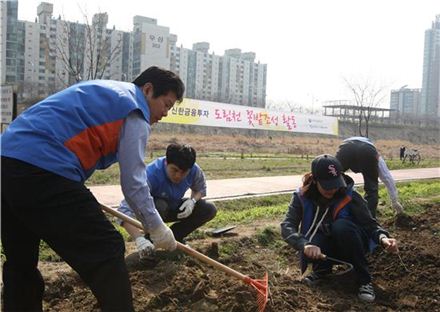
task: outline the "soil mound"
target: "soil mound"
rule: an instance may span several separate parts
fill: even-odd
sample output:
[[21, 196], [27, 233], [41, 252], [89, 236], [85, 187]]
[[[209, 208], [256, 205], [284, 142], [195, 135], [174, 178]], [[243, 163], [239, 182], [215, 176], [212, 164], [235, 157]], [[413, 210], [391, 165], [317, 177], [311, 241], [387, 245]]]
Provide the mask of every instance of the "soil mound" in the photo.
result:
[[[440, 205], [432, 205], [426, 212], [411, 219], [411, 227], [395, 227], [393, 219], [387, 220], [384, 225], [400, 243], [400, 255], [387, 254], [381, 248], [369, 257], [370, 265], [376, 292], [376, 301], [371, 304], [361, 303], [356, 296], [356, 289], [350, 273], [332, 277], [325, 283], [311, 289], [300, 281], [300, 274], [297, 263], [297, 254], [280, 239], [277, 227], [249, 236], [223, 237], [214, 248], [218, 248], [220, 255], [218, 261], [236, 270], [253, 278], [262, 278], [266, 271], [269, 275], [270, 297], [266, 311], [364, 311], [439, 311], [440, 275], [440, 244], [439, 240], [440, 226]], [[143, 266], [136, 263], [134, 255], [129, 255], [127, 259], [136, 311], [256, 311], [256, 294], [254, 290], [242, 282], [185, 255], [176, 253], [161, 258], [154, 267]], [[44, 303], [44, 311], [98, 311], [95, 298], [74, 272], [66, 270], [60, 273], [54, 273], [54, 266], [63, 265], [51, 263], [51, 271], [43, 269], [49, 264], [42, 265], [42, 272], [47, 282]], [[210, 239], [202, 241], [192, 241], [191, 245], [206, 254], [218, 255], [217, 250], [213, 253]]]

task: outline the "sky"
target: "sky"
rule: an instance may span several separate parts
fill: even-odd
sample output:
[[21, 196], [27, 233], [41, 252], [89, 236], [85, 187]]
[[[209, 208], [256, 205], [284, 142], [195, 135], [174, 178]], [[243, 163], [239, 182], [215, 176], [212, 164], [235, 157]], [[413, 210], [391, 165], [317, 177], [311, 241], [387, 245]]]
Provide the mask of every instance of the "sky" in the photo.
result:
[[[238, 48], [245, 52], [256, 52], [256, 60], [267, 65], [267, 102], [294, 103], [316, 109], [326, 101], [350, 99], [350, 94], [344, 81], [369, 81], [376, 86], [385, 88], [387, 96], [381, 106], [389, 108], [389, 91], [406, 85], [410, 88], [420, 88], [422, 83], [424, 34], [440, 12], [440, 0], [300, 0], [223, 0], [219, 1], [197, 0], [163, 0], [151, 1], [129, 0], [120, 1], [110, 0], [45, 0], [54, 4], [54, 17], [62, 16], [66, 20], [84, 22], [82, 11], [90, 18], [94, 13], [107, 12], [109, 17], [108, 28], [115, 26], [119, 30], [131, 31], [133, 27], [133, 15], [140, 15], [157, 19], [159, 25], [169, 27], [170, 32], [178, 36], [177, 44], [190, 49], [195, 42], [205, 41], [210, 43], [210, 54], [223, 55], [225, 49]], [[18, 19], [33, 21], [37, 15], [37, 7], [41, 0], [19, 0]]]

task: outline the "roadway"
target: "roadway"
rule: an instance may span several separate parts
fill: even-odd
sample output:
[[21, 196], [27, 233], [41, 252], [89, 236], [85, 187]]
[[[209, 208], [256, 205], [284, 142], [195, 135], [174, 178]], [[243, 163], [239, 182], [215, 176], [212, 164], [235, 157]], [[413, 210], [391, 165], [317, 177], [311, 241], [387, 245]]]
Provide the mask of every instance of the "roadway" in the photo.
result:
[[[214, 201], [249, 197], [256, 196], [265, 196], [273, 194], [277, 194], [290, 193], [302, 184], [302, 175], [293, 175], [289, 176], [258, 177], [250, 178], [238, 178], [214, 180], [207, 180], [207, 187], [208, 193], [206, 199]], [[396, 183], [401, 182], [426, 179], [436, 179], [440, 178], [440, 168], [420, 168], [416, 169], [408, 169], [392, 170], [391, 173]], [[89, 188], [101, 204], [112, 207], [117, 207], [123, 198], [122, 192], [119, 185], [108, 185], [104, 186], [93, 186]], [[362, 174], [346, 173], [353, 178], [356, 185], [361, 185], [363, 182]]]

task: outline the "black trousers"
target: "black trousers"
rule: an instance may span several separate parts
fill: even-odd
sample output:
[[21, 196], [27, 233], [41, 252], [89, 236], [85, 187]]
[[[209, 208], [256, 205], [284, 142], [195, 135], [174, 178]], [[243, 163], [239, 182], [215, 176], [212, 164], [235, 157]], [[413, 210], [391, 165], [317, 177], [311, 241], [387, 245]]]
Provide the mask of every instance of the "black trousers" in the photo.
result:
[[[331, 230], [331, 234], [327, 236], [318, 231], [312, 241], [313, 244], [321, 248], [321, 252], [331, 257], [351, 263], [357, 278], [357, 282], [361, 285], [371, 282], [371, 276], [369, 272], [368, 263], [366, 256], [368, 252], [369, 239], [365, 231], [350, 220], [344, 219], [337, 219], [332, 225]], [[314, 262], [313, 269], [316, 273], [321, 274], [329, 273], [333, 264], [335, 264], [328, 260], [324, 261], [320, 260]]]
[[1, 238], [6, 260], [3, 266], [3, 311], [42, 311], [42, 301], [44, 289], [44, 281], [37, 267], [38, 263], [40, 240], [44, 240], [55, 252], [75, 270], [89, 287], [97, 299], [100, 308], [104, 311], [133, 311], [131, 287], [124, 259], [125, 245], [122, 237], [104, 215], [92, 193], [81, 183], [70, 180], [29, 164], [12, 158], [2, 157], [1, 170]]
[[198, 228], [215, 217], [217, 210], [214, 204], [208, 201], [201, 199], [196, 203], [193, 211], [191, 215], [186, 218], [182, 219], [178, 219], [177, 216], [178, 212], [172, 209], [169, 204], [165, 199], [159, 198], [154, 198], [156, 208], [161, 216], [164, 222], [174, 222], [170, 227], [177, 241], [182, 242], [185, 237]]
[[342, 164], [344, 171], [351, 169], [353, 172], [362, 174], [364, 182], [365, 199], [367, 202], [368, 207], [373, 217], [376, 217], [376, 213], [379, 195], [378, 194], [378, 179], [379, 177], [378, 160], [379, 155], [375, 147], [370, 144], [363, 142], [354, 140], [352, 141], [347, 141], [340, 145], [336, 157]]

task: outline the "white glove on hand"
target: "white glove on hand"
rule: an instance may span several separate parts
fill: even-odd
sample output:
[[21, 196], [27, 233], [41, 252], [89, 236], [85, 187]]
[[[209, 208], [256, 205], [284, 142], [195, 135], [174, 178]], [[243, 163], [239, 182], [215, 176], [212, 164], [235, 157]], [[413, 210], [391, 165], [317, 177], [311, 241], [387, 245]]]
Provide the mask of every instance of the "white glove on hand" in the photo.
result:
[[172, 251], [176, 249], [177, 244], [172, 231], [169, 227], [162, 223], [162, 224], [150, 232], [150, 237], [153, 242], [155, 248], [164, 249], [168, 251]]
[[135, 239], [135, 243], [137, 248], [140, 259], [145, 259], [154, 256], [155, 252], [154, 246], [151, 241], [142, 236], [140, 236]]
[[177, 214], [177, 218], [180, 219], [186, 218], [191, 215], [192, 212], [194, 208], [196, 202], [195, 199], [191, 198], [186, 200], [185, 200], [181, 206], [179, 208], [180, 213]]
[[397, 214], [403, 213], [403, 208], [401, 204], [396, 200], [394, 201], [392, 201], [392, 206], [394, 210], [395, 210]]

